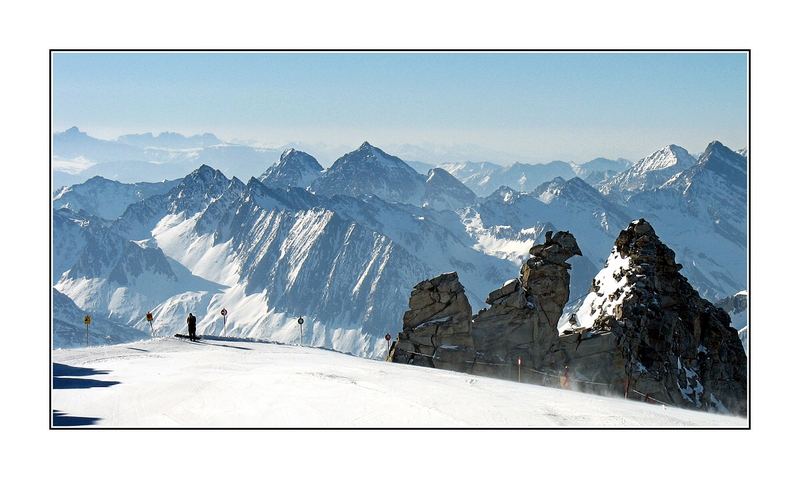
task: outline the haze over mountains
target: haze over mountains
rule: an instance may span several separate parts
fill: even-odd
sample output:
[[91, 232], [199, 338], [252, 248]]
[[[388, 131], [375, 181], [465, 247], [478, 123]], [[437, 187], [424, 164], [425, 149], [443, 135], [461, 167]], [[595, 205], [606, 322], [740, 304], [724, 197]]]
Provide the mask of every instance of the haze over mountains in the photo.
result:
[[[266, 165], [278, 163], [284, 151], [292, 149], [313, 155], [317, 152], [324, 156], [316, 156], [314, 161], [326, 167], [348, 152], [350, 148], [323, 144], [294, 142], [279, 147], [269, 146], [246, 140], [224, 141], [210, 133], [187, 136], [172, 132], [121, 135], [112, 141], [95, 138], [75, 127], [53, 134], [53, 179], [55, 188], [76, 184], [96, 176], [128, 183], [155, 182], [183, 177], [203, 164], [219, 169], [229, 177], [236, 176], [242, 178], [257, 177], [263, 173]], [[515, 162], [521, 164], [531, 161], [519, 156], [471, 145], [438, 146], [426, 144], [422, 146], [405, 144], [392, 147], [392, 152], [419, 173], [426, 175], [430, 169], [438, 165], [452, 173], [448, 163], [479, 163], [492, 161], [492, 168], [503, 169], [500, 165]], [[543, 167], [536, 164], [534, 170], [558, 171], [563, 176], [574, 176], [568, 170], [585, 179], [587, 174], [602, 175], [604, 171], [619, 171], [627, 160], [607, 161], [610, 166], [596, 164], [597, 159], [580, 165], [555, 162], [557, 166]], [[478, 194], [487, 194], [497, 187], [484, 191], [474, 185], [464, 182]], [[534, 187], [538, 185], [534, 177], [530, 182]]]
[[[135, 339], [150, 331], [143, 314], [153, 311], [158, 334], [172, 334], [185, 328], [185, 316], [191, 311], [199, 318], [199, 333], [222, 333], [221, 307], [229, 310], [226, 333], [290, 342], [297, 340], [296, 316], [307, 318], [306, 342], [372, 358], [385, 350], [384, 334], [400, 331], [409, 291], [419, 280], [449, 271], [457, 271], [472, 305], [479, 305], [496, 285], [516, 276], [530, 246], [548, 230], [570, 230], [585, 254], [572, 260], [571, 298], [576, 301], [588, 291], [592, 278], [602, 268], [617, 234], [633, 219], [645, 216], [684, 267], [683, 272], [702, 296], [715, 301], [747, 289], [747, 157], [713, 141], [697, 159], [673, 144], [636, 161], [598, 159], [579, 165], [560, 162], [541, 164], [446, 163], [422, 173], [398, 157], [366, 142], [325, 169], [313, 156], [297, 149], [282, 151], [224, 144], [212, 135], [126, 135], [115, 141], [96, 140], [74, 128], [54, 136], [54, 176], [77, 183], [57, 189], [53, 196], [53, 286], [61, 295], [53, 316], [59, 325], [75, 322], [72, 316], [86, 311], [107, 327], [104, 342]], [[60, 325], [56, 330], [57, 346], [82, 345], [83, 337]], [[60, 162], [92, 165], [68, 175]], [[258, 169], [241, 176], [224, 171], [250, 171], [258, 163]], [[190, 166], [189, 174], [169, 175]], [[123, 177], [137, 179], [127, 183], [114, 180]]]

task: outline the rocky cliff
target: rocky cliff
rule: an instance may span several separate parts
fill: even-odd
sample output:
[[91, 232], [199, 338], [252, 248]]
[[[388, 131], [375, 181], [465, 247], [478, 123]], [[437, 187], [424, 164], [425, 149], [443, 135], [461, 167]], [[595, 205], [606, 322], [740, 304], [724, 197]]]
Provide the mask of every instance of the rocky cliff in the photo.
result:
[[[473, 333], [477, 354], [474, 372], [502, 377], [516, 377], [522, 374], [518, 362], [525, 366], [526, 375], [533, 373], [530, 368], [545, 372], [558, 372], [563, 364], [563, 354], [559, 353], [557, 322], [569, 297], [570, 267], [566, 260], [581, 253], [574, 236], [568, 232], [557, 232], [554, 236], [548, 231], [544, 244], [534, 245], [530, 251], [531, 256], [523, 265], [520, 272], [520, 278], [509, 281], [501, 288], [489, 294], [486, 302], [491, 306], [478, 312], [473, 324]], [[549, 378], [538, 374], [539, 380]]]
[[403, 330], [398, 337], [398, 343], [393, 356], [395, 362], [399, 362], [459, 371], [468, 371], [468, 367], [475, 355], [473, 340], [470, 334], [471, 328], [472, 310], [456, 272], [441, 274], [433, 279], [423, 281], [415, 286], [409, 300], [409, 309], [403, 316]]
[[569, 257], [582, 254], [574, 237], [568, 232], [547, 233], [545, 243], [533, 246], [519, 276], [487, 295], [487, 307], [474, 315], [456, 273], [447, 273], [418, 284], [412, 292], [393, 361], [447, 369], [606, 394], [615, 394], [706, 410], [747, 414], [747, 358], [727, 313], [699, 296], [680, 271], [673, 251], [661, 242], [650, 224], [642, 219], [635, 221], [620, 233], [606, 266], [594, 279], [591, 289], [577, 312], [559, 333], [558, 320], [569, 297]]
[[[745, 414], [747, 410], [747, 360], [742, 345], [727, 313], [701, 297], [680, 272], [682, 266], [675, 262], [675, 253], [661, 241], [650, 224], [640, 218], [620, 233], [606, 267], [595, 278], [591, 291], [578, 311], [576, 319], [580, 325], [589, 327], [591, 333], [611, 332], [616, 340], [616, 347], [624, 359], [624, 370], [606, 371], [605, 376], [624, 377], [628, 389], [660, 401], [695, 408]], [[583, 370], [593, 369], [587, 363]]]

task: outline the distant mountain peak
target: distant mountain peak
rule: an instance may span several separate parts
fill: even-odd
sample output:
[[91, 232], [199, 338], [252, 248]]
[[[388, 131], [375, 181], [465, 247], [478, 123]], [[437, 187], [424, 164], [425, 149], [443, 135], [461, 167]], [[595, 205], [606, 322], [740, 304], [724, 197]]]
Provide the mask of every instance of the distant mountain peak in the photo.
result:
[[312, 182], [318, 178], [324, 169], [313, 156], [294, 148], [288, 148], [281, 155], [279, 162], [269, 167], [259, 179], [263, 183], [268, 186], [281, 188], [288, 187], [299, 187], [304, 188], [309, 186]]
[[203, 164], [192, 172], [185, 178], [190, 179], [198, 179], [203, 182], [208, 182], [215, 181], [221, 179], [227, 181], [227, 177], [219, 170], [211, 167], [205, 164]]
[[632, 192], [651, 190], [659, 187], [675, 175], [697, 164], [697, 159], [685, 149], [675, 144], [669, 144], [641, 159], [632, 166], [599, 185], [600, 190], [605, 194], [615, 191], [619, 193], [628, 194]]
[[729, 154], [736, 153], [718, 140], [714, 140], [708, 144], [702, 155], [704, 157], [708, 156], [713, 153], [718, 153], [726, 155]]
[[207, 132], [188, 136], [176, 132], [168, 131], [164, 131], [155, 135], [151, 132], [136, 134], [128, 134], [117, 137], [117, 142], [143, 148], [189, 149], [196, 148], [203, 148], [225, 143], [215, 135]]
[[521, 195], [520, 192], [508, 186], [503, 185], [499, 187], [487, 197], [487, 200], [492, 200], [497, 201], [508, 204], [514, 202], [515, 199]]
[[424, 193], [426, 176], [419, 173], [399, 158], [387, 153], [365, 141], [358, 149], [345, 154], [334, 162], [311, 186], [312, 191], [327, 196], [342, 194], [356, 197], [366, 194], [373, 194], [388, 202], [402, 202], [418, 204]]
[[77, 126], [73, 126], [62, 132], [56, 134], [59, 136], [66, 138], [73, 138], [88, 137], [87, 133], [80, 130]]

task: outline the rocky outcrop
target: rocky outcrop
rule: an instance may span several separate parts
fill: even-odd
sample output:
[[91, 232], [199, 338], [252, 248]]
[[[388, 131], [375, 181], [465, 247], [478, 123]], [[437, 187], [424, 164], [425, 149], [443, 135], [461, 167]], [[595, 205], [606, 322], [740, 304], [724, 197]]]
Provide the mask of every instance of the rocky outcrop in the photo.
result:
[[471, 317], [471, 309], [456, 273], [448, 273], [417, 284], [411, 295], [394, 361], [600, 393], [621, 395], [699, 409], [744, 414], [747, 410], [747, 361], [742, 345], [727, 313], [703, 299], [681, 274], [674, 252], [661, 242], [650, 224], [640, 218], [621, 232], [604, 269], [595, 277], [589, 294], [559, 336], [558, 321], [569, 296], [569, 258], [582, 253], [570, 232], [547, 233], [544, 243], [531, 247], [531, 256], [523, 265], [519, 275], [488, 295], [487, 307]]
[[[558, 352], [558, 340], [557, 321], [569, 296], [569, 264], [565, 261], [572, 256], [581, 254], [574, 237], [569, 232], [547, 233], [545, 244], [535, 245], [531, 250], [531, 258], [522, 266], [520, 278], [510, 280], [497, 290], [490, 293], [485, 301], [491, 306], [482, 310], [474, 317], [456, 273], [447, 273], [414, 286], [409, 302], [409, 309], [403, 316], [403, 330], [393, 357], [395, 362], [438, 367], [499, 377], [517, 377], [520, 371], [516, 363], [521, 360], [526, 367], [526, 376], [532, 376], [531, 367], [556, 372], [562, 362]], [[544, 376], [538, 375], [540, 382]]]
[[421, 282], [414, 287], [409, 302], [409, 309], [403, 316], [403, 330], [400, 334], [392, 359], [397, 362], [461, 371], [466, 371], [475, 354], [471, 332], [472, 310], [456, 272], [450, 272]]
[[599, 371], [602, 367], [599, 362], [583, 364], [583, 373], [595, 377], [601, 372], [610, 382], [624, 382], [627, 389], [662, 402], [700, 409], [745, 414], [747, 409], [747, 360], [741, 343], [727, 313], [701, 297], [680, 273], [681, 265], [675, 262], [675, 253], [661, 242], [650, 224], [640, 218], [620, 233], [606, 267], [595, 279], [591, 290], [577, 314], [580, 325], [589, 327], [593, 334], [612, 333], [624, 363], [622, 370]]
[[570, 265], [565, 260], [581, 253], [574, 236], [567, 232], [546, 233], [545, 244], [534, 245], [530, 251], [531, 256], [522, 266], [519, 279], [510, 280], [501, 288], [489, 294], [486, 302], [492, 306], [477, 313], [473, 326], [473, 335], [478, 356], [473, 372], [501, 377], [521, 375], [521, 368], [517, 368], [518, 361], [525, 365], [526, 374], [538, 376], [539, 382], [545, 382], [548, 377], [532, 372], [530, 368], [545, 372], [558, 372], [563, 362], [563, 355], [559, 354], [557, 322], [569, 296]]

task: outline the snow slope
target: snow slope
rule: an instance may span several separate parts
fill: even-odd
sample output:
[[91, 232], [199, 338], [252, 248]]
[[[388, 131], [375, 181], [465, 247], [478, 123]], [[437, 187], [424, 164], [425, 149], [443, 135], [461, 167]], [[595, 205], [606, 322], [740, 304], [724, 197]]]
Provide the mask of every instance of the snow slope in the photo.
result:
[[144, 183], [126, 184], [96, 176], [81, 184], [61, 188], [53, 194], [53, 209], [68, 208], [73, 211], [96, 216], [105, 219], [112, 220], [120, 216], [129, 205], [155, 195], [164, 194], [178, 184], [179, 180], [164, 181], [157, 183]]
[[132, 343], [100, 347], [53, 351], [54, 373], [52, 408], [59, 413], [55, 426], [65, 421], [98, 427], [740, 427], [747, 428], [746, 418], [717, 415], [481, 377], [454, 372], [364, 359], [321, 349], [255, 342], [207, 340], [197, 344], [169, 337]]

